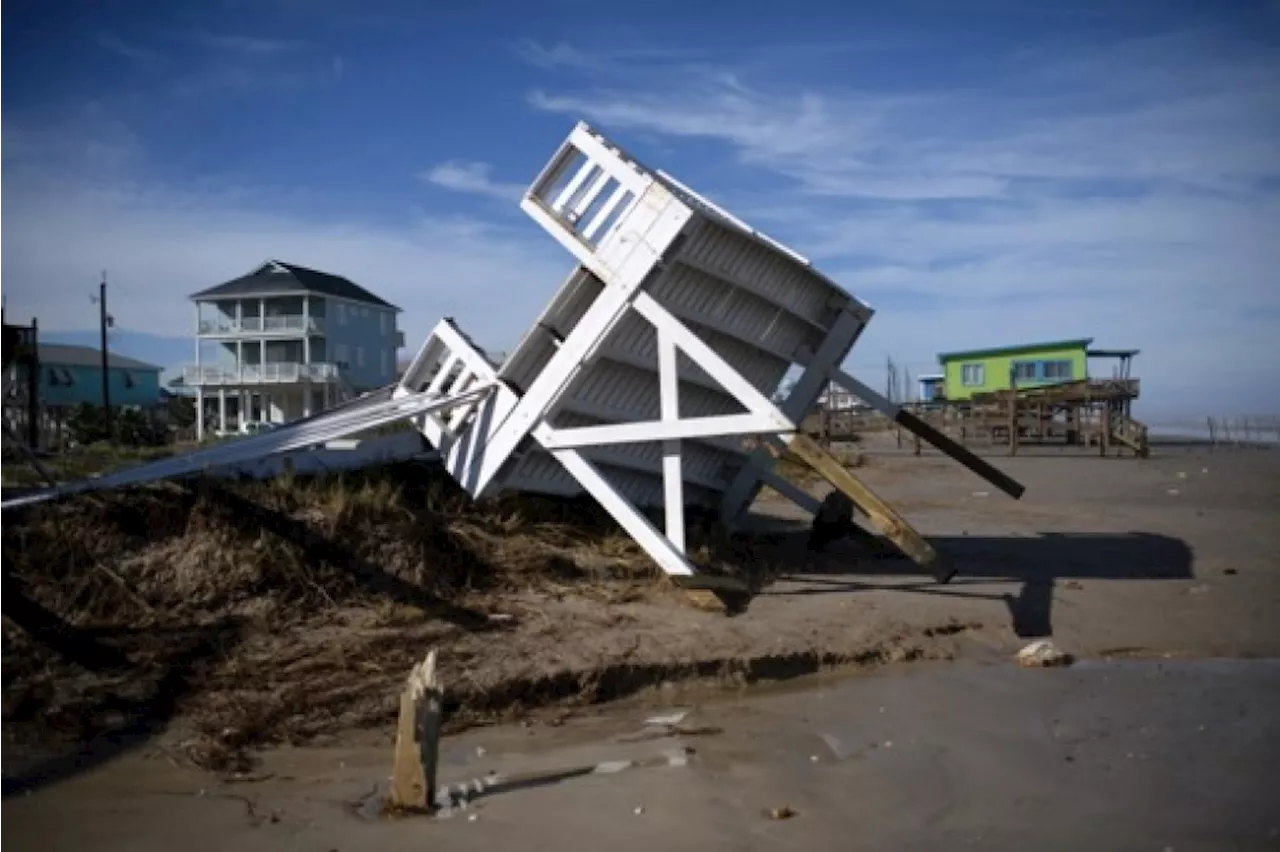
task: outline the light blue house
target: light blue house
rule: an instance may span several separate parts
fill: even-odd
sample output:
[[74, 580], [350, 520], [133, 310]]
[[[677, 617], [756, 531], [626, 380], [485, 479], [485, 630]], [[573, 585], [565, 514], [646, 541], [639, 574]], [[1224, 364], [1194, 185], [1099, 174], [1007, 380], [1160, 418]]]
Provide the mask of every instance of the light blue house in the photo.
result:
[[398, 349], [403, 345], [403, 334], [396, 327], [400, 309], [346, 278], [271, 259], [243, 276], [192, 295], [196, 308], [196, 362], [183, 369], [183, 384], [196, 390], [199, 437], [204, 436], [206, 405], [212, 406], [218, 432], [236, 431], [251, 422], [286, 422], [308, 416], [348, 397], [395, 381]]
[[[39, 343], [40, 380], [39, 397], [42, 405], [48, 407], [73, 407], [83, 403], [100, 406], [102, 402], [101, 350], [85, 346]], [[157, 406], [161, 401], [160, 382], [162, 367], [108, 352], [108, 389], [111, 407], [146, 408]]]

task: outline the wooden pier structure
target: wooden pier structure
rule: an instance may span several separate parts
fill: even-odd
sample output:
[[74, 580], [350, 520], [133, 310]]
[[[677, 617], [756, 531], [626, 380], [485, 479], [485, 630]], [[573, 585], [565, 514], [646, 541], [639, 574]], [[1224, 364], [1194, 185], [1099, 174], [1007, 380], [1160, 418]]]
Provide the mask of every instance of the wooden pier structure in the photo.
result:
[[[1138, 458], [1149, 455], [1148, 427], [1132, 417], [1132, 402], [1140, 395], [1138, 378], [1097, 378], [978, 394], [964, 401], [939, 400], [928, 403], [908, 403], [903, 406], [936, 429], [964, 445], [1007, 446], [1011, 456], [1022, 446], [1061, 446], [1098, 447], [1100, 455], [1131, 453]], [[874, 414], [859, 410], [834, 410], [822, 408], [807, 417], [803, 427], [823, 444], [852, 440], [859, 433], [891, 425]]]

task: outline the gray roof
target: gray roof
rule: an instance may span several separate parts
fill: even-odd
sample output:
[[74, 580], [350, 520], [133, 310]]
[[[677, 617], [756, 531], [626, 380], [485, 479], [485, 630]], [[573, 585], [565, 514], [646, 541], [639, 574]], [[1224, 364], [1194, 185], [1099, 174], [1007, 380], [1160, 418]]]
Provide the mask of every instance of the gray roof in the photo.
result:
[[[74, 345], [38, 343], [38, 356], [42, 365], [100, 367], [101, 363], [101, 350], [93, 347]], [[162, 367], [125, 356], [108, 351], [109, 368], [160, 371]]]
[[246, 275], [196, 293], [190, 297], [194, 300], [217, 298], [230, 298], [282, 292], [306, 292], [332, 296], [384, 307], [400, 309], [346, 278], [275, 260], [271, 260]]

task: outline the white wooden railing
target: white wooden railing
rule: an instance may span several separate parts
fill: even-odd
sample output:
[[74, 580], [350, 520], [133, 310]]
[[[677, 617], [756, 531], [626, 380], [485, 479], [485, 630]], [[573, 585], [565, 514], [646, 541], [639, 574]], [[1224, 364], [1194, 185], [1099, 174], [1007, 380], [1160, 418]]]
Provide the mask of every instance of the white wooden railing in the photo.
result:
[[324, 317], [296, 315], [277, 315], [262, 317], [254, 316], [242, 317], [239, 321], [232, 317], [220, 317], [212, 319], [200, 319], [198, 326], [199, 334], [223, 334], [295, 332], [324, 333], [326, 326]]
[[338, 365], [330, 363], [319, 363], [305, 364], [293, 362], [246, 364], [238, 367], [215, 365], [187, 365], [183, 371], [183, 381], [188, 386], [209, 385], [238, 385], [283, 384], [305, 382], [327, 382], [339, 380]]

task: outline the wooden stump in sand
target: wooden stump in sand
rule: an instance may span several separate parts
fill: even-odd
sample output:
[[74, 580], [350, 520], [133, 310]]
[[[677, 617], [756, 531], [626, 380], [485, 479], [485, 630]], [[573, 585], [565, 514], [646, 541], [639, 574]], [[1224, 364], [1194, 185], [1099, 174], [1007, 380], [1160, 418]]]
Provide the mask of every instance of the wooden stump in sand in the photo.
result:
[[430, 811], [434, 805], [441, 719], [442, 690], [436, 670], [437, 652], [433, 648], [422, 662], [415, 665], [400, 696], [400, 708], [390, 793], [388, 804], [392, 809], [410, 811]]

